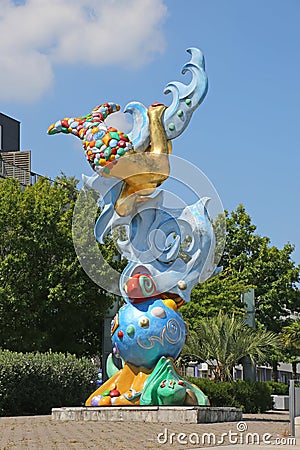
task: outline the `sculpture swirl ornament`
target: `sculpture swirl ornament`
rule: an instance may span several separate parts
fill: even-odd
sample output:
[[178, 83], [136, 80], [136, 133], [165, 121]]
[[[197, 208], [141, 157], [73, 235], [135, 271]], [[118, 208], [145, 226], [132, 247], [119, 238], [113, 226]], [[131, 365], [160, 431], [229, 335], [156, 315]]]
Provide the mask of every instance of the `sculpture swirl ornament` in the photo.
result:
[[[181, 305], [190, 301], [190, 294], [193, 287], [218, 273], [214, 227], [207, 210], [208, 198], [200, 198], [192, 205], [171, 208], [166, 205], [167, 198], [164, 191], [157, 188], [169, 177], [173, 160], [179, 162], [181, 172], [187, 162], [171, 155], [171, 141], [182, 133], [187, 126], [193, 113], [203, 100], [207, 92], [207, 82], [203, 53], [195, 48], [189, 48], [191, 59], [183, 68], [183, 73], [189, 71], [193, 77], [189, 85], [173, 82], [167, 85], [164, 93], [172, 93], [173, 100], [169, 108], [157, 102], [147, 108], [139, 102], [129, 102], [124, 111], [132, 115], [133, 129], [127, 134], [105, 124], [106, 116], [120, 110], [119, 105], [110, 102], [101, 104], [86, 116], [60, 120], [49, 127], [48, 134], [69, 133], [81, 139], [86, 157], [96, 175], [84, 178], [86, 188], [98, 191], [102, 209], [94, 227], [95, 238], [103, 245], [106, 237], [119, 235], [116, 241], [119, 252], [128, 262], [119, 279], [119, 291], [125, 303], [118, 311], [111, 325], [111, 333], [114, 357], [122, 359], [123, 369], [117, 370], [111, 354], [107, 361], [107, 368], [110, 378], [90, 396], [86, 403], [90, 406], [129, 405], [146, 404], [153, 405], [208, 404], [208, 399], [197, 387], [182, 379], [174, 363], [183, 348], [187, 335], [185, 324], [179, 310]], [[75, 234], [74, 244], [79, 258], [87, 272], [84, 260], [88, 259], [88, 254], [79, 249]], [[115, 287], [108, 288], [101, 280], [98, 284], [115, 293]]]

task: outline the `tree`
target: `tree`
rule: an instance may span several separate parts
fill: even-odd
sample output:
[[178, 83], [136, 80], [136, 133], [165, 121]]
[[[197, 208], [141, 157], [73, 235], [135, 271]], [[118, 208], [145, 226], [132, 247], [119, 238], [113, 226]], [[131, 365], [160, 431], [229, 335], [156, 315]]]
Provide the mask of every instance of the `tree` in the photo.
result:
[[246, 283], [242, 280], [232, 274], [229, 269], [224, 269], [221, 274], [204, 282], [206, 283], [198, 284], [192, 291], [190, 303], [183, 305], [180, 310], [192, 330], [195, 330], [202, 317], [208, 316], [210, 317], [215, 315], [220, 311], [224, 312], [229, 311], [233, 312], [238, 315], [244, 316], [244, 306], [241, 300], [241, 295], [249, 289], [252, 285]]
[[225, 250], [221, 262], [225, 269], [229, 269], [230, 273], [246, 284], [251, 284], [255, 289], [256, 320], [269, 330], [279, 333], [292, 312], [300, 311], [300, 293], [297, 284], [300, 280], [300, 266], [296, 265], [292, 258], [294, 246], [289, 243], [285, 244], [282, 249], [270, 245], [270, 238], [256, 235], [256, 226], [251, 223], [251, 218], [246, 212], [243, 205], [239, 205], [236, 210], [227, 215], [226, 232], [227, 236]]
[[271, 245], [269, 237], [262, 237], [256, 233], [256, 227], [251, 221], [251, 217], [247, 214], [243, 205], [239, 205], [237, 209], [230, 213], [226, 212], [226, 242], [224, 252], [220, 263], [223, 267], [223, 273], [201, 285], [196, 286], [192, 292], [191, 303], [182, 309], [183, 313], [191, 328], [195, 329], [199, 317], [208, 314], [214, 314], [217, 310], [243, 311], [243, 306], [241, 302], [241, 294], [251, 287], [255, 288], [255, 295], [256, 317], [257, 323], [276, 333], [280, 333], [288, 318], [292, 312], [300, 312], [300, 294], [297, 284], [300, 280], [300, 266], [296, 265], [292, 259], [293, 246], [289, 242], [281, 249]]
[[293, 379], [297, 379], [298, 375], [297, 374], [297, 364], [299, 363], [300, 355], [300, 319], [292, 320], [287, 326], [283, 327], [281, 336], [283, 344], [288, 355], [287, 359], [292, 363], [293, 375]]
[[248, 356], [253, 363], [256, 361], [264, 362], [268, 361], [270, 351], [279, 348], [279, 341], [277, 337], [274, 333], [263, 330], [255, 330], [247, 325], [241, 317], [238, 317], [234, 314], [228, 315], [220, 311], [219, 314], [209, 318], [202, 318], [199, 322], [196, 329], [191, 336], [183, 350], [182, 355], [192, 355], [194, 359], [216, 361], [214, 368], [216, 380], [221, 381], [230, 381], [232, 378], [232, 370], [235, 365], [239, 364], [243, 357]]
[[5, 179], [0, 182], [0, 346], [11, 350], [24, 351], [68, 351], [79, 355], [99, 353], [101, 346], [101, 321], [105, 312], [111, 303], [111, 298], [95, 284], [89, 278], [81, 267], [75, 253], [72, 238], [72, 218], [75, 201], [77, 197], [76, 181], [64, 176], [53, 184], [41, 177], [37, 183], [23, 189], [16, 179]]
[[90, 278], [98, 285], [103, 287], [102, 292], [115, 292], [121, 295], [119, 289], [119, 278], [122, 271], [127, 263], [126, 259], [121, 259], [116, 245], [118, 238], [124, 238], [124, 230], [120, 227], [104, 238], [104, 244], [100, 245], [96, 240], [94, 233], [95, 222], [101, 213], [98, 204], [99, 193], [92, 189], [86, 187], [78, 194], [73, 214], [72, 225], [73, 241], [77, 255], [83, 268]]
[[284, 343], [285, 347], [290, 345], [294, 347], [295, 349], [300, 350], [300, 319], [296, 319], [282, 329], [282, 339]]

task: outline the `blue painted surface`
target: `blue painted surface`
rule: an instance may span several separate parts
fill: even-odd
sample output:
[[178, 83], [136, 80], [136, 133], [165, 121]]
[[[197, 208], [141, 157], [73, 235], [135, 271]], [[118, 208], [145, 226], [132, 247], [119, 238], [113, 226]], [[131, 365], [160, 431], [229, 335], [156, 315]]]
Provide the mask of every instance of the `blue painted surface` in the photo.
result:
[[[128, 240], [117, 242], [120, 252], [129, 261], [120, 278], [120, 290], [127, 303], [129, 300], [124, 289], [124, 284], [136, 273], [148, 273], [153, 279], [158, 293], [171, 292], [183, 298], [186, 302], [190, 302], [190, 294], [192, 289], [197, 283], [202, 282], [214, 275], [218, 269], [214, 261], [215, 241], [214, 231], [205, 206], [208, 200], [207, 198], [202, 199], [194, 204], [181, 209], [171, 209], [164, 206], [163, 201], [164, 192], [160, 192], [156, 197], [150, 199], [145, 203], [140, 204], [134, 216], [120, 217], [114, 210], [112, 204], [106, 206], [96, 223], [95, 234], [98, 241], [102, 243], [105, 236], [118, 226], [123, 225], [128, 225]], [[178, 282], [182, 280], [186, 283], [186, 289], [182, 290], [178, 287]], [[187, 260], [181, 259], [182, 251], [185, 255]]]
[[[173, 97], [171, 104], [166, 110], [163, 115], [162, 121], [166, 133], [167, 139], [171, 140], [177, 137], [186, 129], [194, 111], [202, 102], [207, 94], [208, 86], [208, 80], [205, 71], [205, 63], [204, 56], [200, 49], [192, 47], [186, 50], [191, 56], [191, 60], [183, 66], [182, 73], [190, 72], [192, 79], [188, 85], [175, 81], [168, 83], [164, 91], [165, 94], [171, 93]], [[150, 134], [149, 121], [147, 113], [147, 109], [141, 102], [129, 102], [123, 111], [132, 114], [133, 124], [133, 128], [128, 135], [136, 151], [144, 151], [150, 145]]]
[[[163, 356], [177, 358], [184, 344], [186, 336], [186, 331], [184, 322], [180, 313], [175, 311], [164, 304], [161, 299], [152, 299], [137, 305], [127, 304], [121, 307], [117, 315], [119, 324], [112, 336], [112, 341], [115, 355], [118, 355], [123, 358], [125, 362], [132, 364], [138, 367], [143, 366], [149, 368], [153, 368], [159, 359]], [[129, 326], [134, 327], [134, 335], [128, 335], [126, 331]], [[165, 311], [165, 317], [157, 317], [161, 310]], [[122, 338], [117, 334], [121, 331], [123, 334]]]

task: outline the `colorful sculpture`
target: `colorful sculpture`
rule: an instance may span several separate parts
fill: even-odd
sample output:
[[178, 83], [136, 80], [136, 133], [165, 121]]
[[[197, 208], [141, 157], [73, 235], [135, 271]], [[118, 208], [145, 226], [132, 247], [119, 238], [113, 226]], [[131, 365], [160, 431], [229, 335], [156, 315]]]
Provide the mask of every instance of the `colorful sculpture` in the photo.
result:
[[114, 318], [111, 329], [113, 354], [124, 362], [121, 371], [114, 365], [112, 355], [107, 360], [107, 370], [110, 378], [97, 389], [86, 402], [87, 406], [125, 405], [206, 405], [209, 401], [199, 388], [183, 379], [177, 370], [174, 362], [181, 352], [186, 339], [187, 331], [179, 309], [185, 302], [189, 302], [191, 290], [195, 284], [204, 281], [218, 272], [215, 260], [215, 239], [213, 227], [206, 208], [207, 199], [202, 199], [190, 206], [173, 209], [164, 205], [164, 191], [154, 192], [168, 178], [170, 171], [171, 140], [178, 136], [186, 127], [193, 112], [203, 100], [207, 91], [207, 81], [204, 64], [204, 57], [199, 49], [190, 48], [191, 59], [183, 68], [183, 73], [190, 70], [193, 81], [187, 86], [178, 82], [169, 83], [164, 91], [173, 93], [173, 100], [169, 108], [157, 102], [148, 108], [137, 102], [130, 102], [125, 109], [133, 117], [133, 130], [127, 135], [105, 124], [105, 118], [120, 109], [119, 105], [108, 103], [97, 106], [89, 115], [79, 118], [64, 118], [49, 127], [48, 134], [69, 133], [81, 138], [87, 160], [97, 175], [87, 180], [90, 187], [100, 186], [104, 207], [95, 225], [95, 236], [100, 243], [104, 244], [104, 238], [118, 227], [123, 227], [128, 235], [117, 243], [121, 254], [127, 259], [128, 263], [120, 278], [120, 291], [125, 302]]

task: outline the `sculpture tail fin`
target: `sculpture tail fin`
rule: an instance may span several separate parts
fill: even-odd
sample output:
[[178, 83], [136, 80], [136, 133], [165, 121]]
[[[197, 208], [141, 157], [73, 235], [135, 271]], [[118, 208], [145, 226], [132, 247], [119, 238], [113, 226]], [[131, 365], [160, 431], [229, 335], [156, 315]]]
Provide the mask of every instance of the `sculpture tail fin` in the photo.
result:
[[112, 113], [120, 110], [120, 105], [110, 102], [96, 106], [88, 115], [78, 118], [66, 118], [59, 120], [55, 123], [51, 124], [48, 130], [48, 134], [53, 135], [61, 132], [66, 134], [70, 133], [82, 139], [85, 137], [85, 130], [94, 124], [104, 122], [108, 115]]

